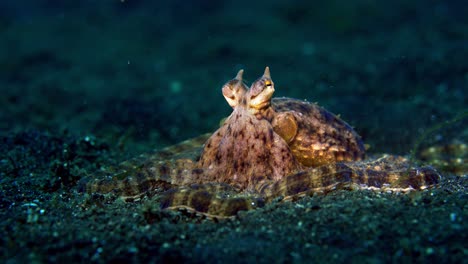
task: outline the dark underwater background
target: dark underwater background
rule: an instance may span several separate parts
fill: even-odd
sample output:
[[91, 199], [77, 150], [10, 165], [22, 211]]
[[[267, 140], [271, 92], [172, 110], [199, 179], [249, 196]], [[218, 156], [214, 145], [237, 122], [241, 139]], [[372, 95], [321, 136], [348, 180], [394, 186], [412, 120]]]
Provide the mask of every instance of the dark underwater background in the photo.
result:
[[[218, 223], [179, 215], [157, 213], [147, 205], [118, 202], [84, 205], [87, 200], [75, 190], [79, 180], [106, 164], [117, 163], [141, 153], [164, 147], [201, 134], [214, 131], [231, 110], [221, 94], [221, 86], [243, 68], [248, 85], [260, 76], [269, 65], [277, 95], [317, 102], [353, 126], [369, 147], [369, 152], [413, 155], [430, 146], [466, 145], [468, 134], [468, 5], [466, 1], [371, 1], [367, 0], [345, 1], [187, 1], [104, 0], [58, 1], [0, 1], [0, 259], [5, 263], [39, 262], [171, 262], [348, 262], [371, 263], [402, 262], [439, 262], [468, 263], [466, 151], [450, 155], [462, 165], [455, 169], [438, 168], [447, 179], [432, 193], [416, 194], [390, 199], [377, 194], [342, 191], [327, 196], [307, 197], [296, 203], [281, 203], [274, 209], [249, 212], [239, 219]], [[304, 207], [311, 208], [312, 215], [305, 213]]]

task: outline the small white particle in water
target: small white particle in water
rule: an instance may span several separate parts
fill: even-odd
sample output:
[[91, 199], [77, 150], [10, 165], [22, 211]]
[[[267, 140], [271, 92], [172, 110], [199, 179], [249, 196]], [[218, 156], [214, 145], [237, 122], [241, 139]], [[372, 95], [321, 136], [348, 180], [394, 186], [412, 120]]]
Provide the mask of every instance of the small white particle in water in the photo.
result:
[[426, 249], [426, 254], [428, 254], [429, 255], [434, 253], [434, 249], [430, 247]]
[[29, 203], [26, 203], [21, 206], [23, 207], [37, 207], [39, 206], [35, 203], [31, 203], [33, 202]]
[[172, 81], [170, 84], [170, 90], [172, 93], [177, 94], [181, 92], [182, 88], [182, 83], [179, 81]]
[[129, 248], [128, 251], [130, 253], [138, 253], [138, 248], [133, 246]]
[[450, 219], [453, 223], [455, 221], [457, 216], [456, 213], [451, 213], [450, 215]]

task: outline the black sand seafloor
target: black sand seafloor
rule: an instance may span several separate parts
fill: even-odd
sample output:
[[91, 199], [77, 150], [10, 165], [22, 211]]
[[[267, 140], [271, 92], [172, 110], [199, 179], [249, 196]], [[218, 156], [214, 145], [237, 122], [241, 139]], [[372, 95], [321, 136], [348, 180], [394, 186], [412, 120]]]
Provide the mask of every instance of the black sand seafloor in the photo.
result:
[[[164, 263], [168, 262], [213, 263], [468, 263], [468, 189], [466, 144], [468, 137], [468, 5], [463, 1], [242, 1], [146, 1], [142, 0], [66, 1], [7, 1], [0, 1], [0, 260], [4, 263]], [[269, 66], [276, 86], [275, 96], [285, 96], [317, 102], [351, 124], [369, 147], [368, 152], [406, 155], [416, 162], [436, 167], [442, 175], [442, 181], [432, 189], [407, 194], [358, 190], [344, 190], [286, 201], [278, 200], [259, 209], [240, 213], [233, 219], [215, 221], [183, 211], [161, 211], [153, 196], [130, 202], [76, 191], [79, 181], [105, 166], [110, 166], [142, 153], [167, 146], [216, 129], [221, 119], [231, 112], [221, 93], [221, 86], [240, 69], [245, 69], [244, 77], [249, 84], [262, 74], [265, 66]]]

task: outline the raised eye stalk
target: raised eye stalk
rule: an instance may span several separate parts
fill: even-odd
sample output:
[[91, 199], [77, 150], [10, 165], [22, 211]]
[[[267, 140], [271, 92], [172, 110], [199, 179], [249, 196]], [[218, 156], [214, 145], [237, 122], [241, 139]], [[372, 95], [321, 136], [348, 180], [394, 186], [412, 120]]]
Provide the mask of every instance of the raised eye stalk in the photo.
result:
[[230, 106], [234, 108], [235, 107], [240, 104], [247, 90], [247, 86], [243, 83], [242, 77], [244, 70], [241, 69], [237, 74], [235, 78], [229, 81], [223, 86], [222, 91], [223, 95]]
[[269, 67], [266, 67], [263, 76], [253, 83], [250, 89], [247, 93], [247, 99], [249, 108], [256, 110], [264, 109], [270, 106], [272, 96], [275, 90], [274, 88], [274, 84], [271, 78], [270, 73]]

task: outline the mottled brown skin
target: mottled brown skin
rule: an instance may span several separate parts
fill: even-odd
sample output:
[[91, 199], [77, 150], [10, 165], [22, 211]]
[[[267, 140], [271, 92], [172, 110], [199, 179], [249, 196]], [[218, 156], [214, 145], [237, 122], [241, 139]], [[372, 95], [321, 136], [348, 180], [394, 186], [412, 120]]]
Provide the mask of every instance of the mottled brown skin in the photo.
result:
[[363, 144], [356, 132], [343, 121], [326, 110], [314, 104], [294, 99], [282, 98], [271, 100], [274, 90], [274, 85], [267, 67], [263, 76], [253, 83], [250, 89], [242, 82], [242, 71], [222, 88], [223, 94], [233, 110], [220, 129], [214, 133], [206, 143], [199, 164], [199, 168], [206, 168], [207, 181], [225, 183], [250, 190], [261, 181], [270, 180], [278, 181], [285, 176], [309, 166], [316, 167], [322, 165], [344, 161], [362, 160], [365, 152]]
[[253, 84], [249, 91], [242, 81], [242, 70], [238, 75], [234, 80], [227, 83], [223, 88], [223, 94], [228, 102], [234, 109], [231, 115], [226, 119], [224, 123], [206, 142], [198, 166], [205, 169], [206, 182], [226, 183], [241, 189], [254, 190], [256, 185], [262, 182], [272, 180], [277, 181], [301, 168], [300, 163], [290, 150], [288, 145], [274, 130], [269, 120], [265, 119], [259, 112], [270, 107], [269, 103], [273, 92], [272, 88], [262, 84], [257, 86], [257, 82], [264, 82], [263, 78]]
[[[308, 102], [290, 98], [274, 98], [264, 107], [258, 110], [256, 113], [257, 118], [264, 118], [270, 122], [275, 132], [281, 136], [288, 144], [292, 153], [302, 165], [315, 167], [340, 161], [349, 161], [362, 160], [365, 155], [365, 149], [360, 137], [349, 125], [338, 117], [319, 106]], [[268, 67], [267, 67], [263, 76], [253, 84], [251, 89], [265, 89], [265, 82], [269, 83], [273, 86]]]
[[201, 145], [208, 136], [202, 136], [165, 149], [149, 155], [142, 155], [134, 159], [122, 163], [118, 168], [97, 173], [98, 179], [84, 179], [78, 189], [91, 193], [113, 193], [126, 199], [133, 199], [145, 194], [161, 192], [161, 209], [184, 209], [212, 217], [228, 217], [236, 215], [238, 211], [257, 208], [277, 197], [291, 198], [312, 193], [324, 193], [337, 189], [357, 187], [378, 190], [404, 191], [425, 189], [439, 182], [439, 174], [430, 167], [413, 167], [406, 158], [394, 156], [386, 156], [360, 161], [364, 156], [364, 148], [360, 138], [351, 127], [334, 115], [314, 104], [287, 98], [271, 99], [275, 88], [267, 67], [263, 76], [253, 83], [249, 90], [242, 80], [243, 70], [235, 78], [224, 85], [222, 90], [223, 94], [233, 111], [220, 128], [208, 138], [203, 147]]
[[318, 105], [294, 99], [286, 98], [274, 98], [272, 101], [272, 107], [277, 114], [275, 118], [282, 118], [286, 113], [289, 119], [294, 119], [297, 126], [297, 131], [294, 136], [290, 136], [289, 145], [292, 152], [302, 164], [308, 167], [315, 167], [340, 161], [349, 161], [362, 160], [365, 155], [365, 149], [360, 137], [349, 125], [339, 118]]

